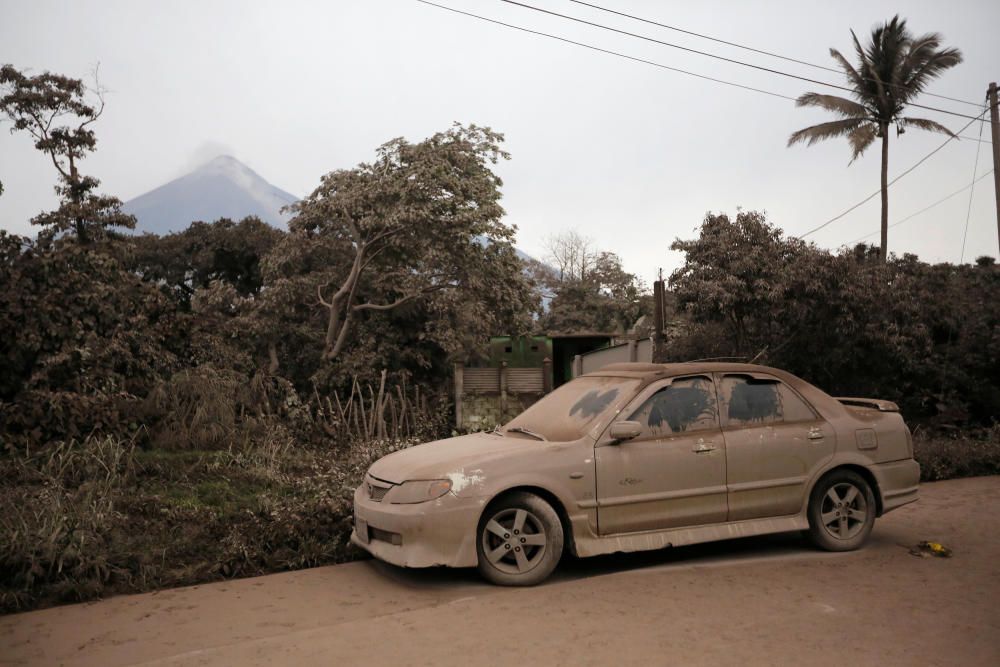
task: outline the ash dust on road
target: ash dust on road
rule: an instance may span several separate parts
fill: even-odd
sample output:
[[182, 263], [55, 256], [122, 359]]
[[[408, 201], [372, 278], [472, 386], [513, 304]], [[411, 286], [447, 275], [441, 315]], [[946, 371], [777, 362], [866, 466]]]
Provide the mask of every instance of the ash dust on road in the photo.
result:
[[[923, 485], [921, 500], [879, 519], [868, 546], [858, 552], [835, 554], [814, 551], [799, 535], [781, 535], [659, 551], [565, 562], [548, 583], [532, 589], [504, 589], [483, 584], [473, 570], [409, 571], [370, 561], [109, 599], [0, 618], [0, 665], [270, 665], [390, 664], [399, 665], [502, 664], [511, 659], [535, 664], [824, 665], [998, 665], [1000, 654], [1000, 476], [949, 481]], [[916, 558], [908, 552], [916, 543], [928, 540], [948, 545], [953, 558]]]

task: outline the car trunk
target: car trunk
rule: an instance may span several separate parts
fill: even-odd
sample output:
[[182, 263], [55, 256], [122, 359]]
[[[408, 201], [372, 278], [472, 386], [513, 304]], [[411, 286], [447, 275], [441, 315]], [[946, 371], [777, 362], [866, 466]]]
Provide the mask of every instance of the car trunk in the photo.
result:
[[878, 463], [890, 462], [909, 458], [913, 456], [911, 435], [900, 414], [898, 406], [890, 401], [878, 399], [847, 397], [835, 397], [860, 424], [855, 431], [855, 446]]

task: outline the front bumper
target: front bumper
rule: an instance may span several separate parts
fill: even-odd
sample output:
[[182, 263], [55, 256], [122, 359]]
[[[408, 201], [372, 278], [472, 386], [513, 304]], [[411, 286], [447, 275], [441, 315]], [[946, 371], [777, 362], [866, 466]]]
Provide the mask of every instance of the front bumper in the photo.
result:
[[[475, 566], [478, 560], [475, 546], [476, 532], [480, 515], [486, 502], [486, 498], [461, 498], [450, 492], [437, 500], [414, 504], [395, 504], [374, 501], [366, 495], [363, 485], [354, 492], [354, 527], [350, 541], [380, 560], [404, 567], [429, 567], [433, 566], [468, 567]], [[359, 535], [359, 529], [364, 531], [366, 539]]]

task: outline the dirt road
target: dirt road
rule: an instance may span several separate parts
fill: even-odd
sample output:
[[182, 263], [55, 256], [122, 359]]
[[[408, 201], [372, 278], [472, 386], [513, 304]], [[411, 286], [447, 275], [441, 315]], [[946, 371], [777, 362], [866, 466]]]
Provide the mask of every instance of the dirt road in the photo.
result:
[[[769, 665], [1000, 665], [1000, 477], [950, 481], [924, 485], [920, 502], [891, 513], [877, 523], [869, 547], [842, 555], [816, 552], [794, 535], [570, 562], [561, 567], [550, 583], [534, 589], [500, 589], [480, 583], [474, 571], [405, 571], [370, 561], [160, 592], [0, 617], [0, 665], [254, 665], [365, 664], [374, 665], [514, 664]], [[919, 559], [905, 548], [930, 538], [955, 549], [953, 559]]]

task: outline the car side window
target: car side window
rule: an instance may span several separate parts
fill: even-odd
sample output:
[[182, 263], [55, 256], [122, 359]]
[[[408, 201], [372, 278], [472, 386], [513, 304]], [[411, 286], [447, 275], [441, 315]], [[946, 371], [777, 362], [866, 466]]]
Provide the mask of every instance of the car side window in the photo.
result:
[[709, 377], [698, 377], [679, 379], [657, 391], [640, 405], [628, 419], [639, 422], [643, 430], [636, 440], [654, 438], [714, 428], [718, 428], [718, 413], [714, 386]]
[[812, 409], [794, 392], [779, 380], [759, 379], [748, 376], [728, 375], [722, 379], [720, 387], [723, 410], [728, 426], [762, 425], [816, 420], [816, 416]]

